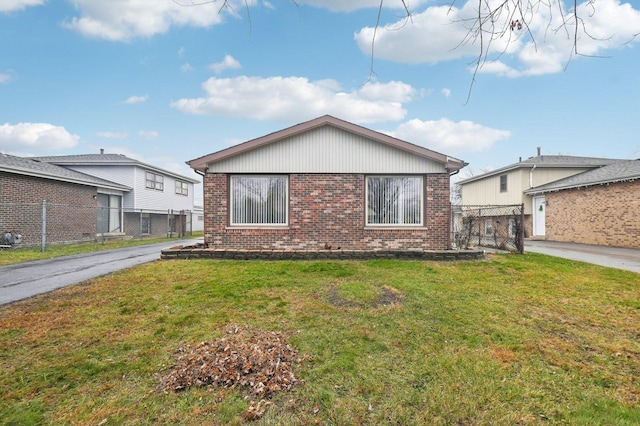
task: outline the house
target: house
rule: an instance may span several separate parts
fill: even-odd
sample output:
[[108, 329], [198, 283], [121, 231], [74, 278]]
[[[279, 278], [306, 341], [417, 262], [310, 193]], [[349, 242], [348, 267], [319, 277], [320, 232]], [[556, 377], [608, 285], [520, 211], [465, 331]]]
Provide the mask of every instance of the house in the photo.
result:
[[186, 230], [191, 230], [192, 211], [194, 210], [194, 185], [198, 180], [147, 164], [120, 154], [108, 154], [101, 150], [99, 154], [70, 155], [62, 156], [34, 157], [34, 160], [58, 166], [81, 173], [110, 181], [127, 187], [131, 190], [123, 194], [102, 192], [97, 195], [97, 201], [100, 212], [98, 216], [97, 232], [101, 234], [118, 235], [164, 235], [175, 233], [183, 236]]
[[[621, 234], [637, 235], [638, 227], [629, 216], [639, 213], [637, 201], [637, 189], [632, 181], [637, 165], [633, 160], [555, 155], [541, 155], [538, 149], [538, 155], [492, 171], [460, 181], [462, 204], [482, 206], [491, 205], [524, 204], [525, 214], [524, 228], [526, 237], [541, 238], [552, 240], [634, 247]], [[578, 193], [592, 199], [590, 203], [583, 198], [581, 203], [571, 197]], [[601, 225], [596, 227], [594, 221]], [[597, 207], [598, 203], [604, 207]]]
[[[21, 235], [23, 245], [37, 245], [43, 241], [43, 227], [49, 241], [63, 242], [78, 241], [95, 238], [96, 230], [96, 201], [99, 196], [116, 196], [121, 198], [132, 190], [131, 187], [82, 173], [66, 168], [29, 158], [18, 157], [0, 153], [0, 232]], [[71, 200], [73, 208], [68, 208]]]
[[192, 212], [191, 227], [191, 232], [200, 232], [204, 231], [204, 211], [203, 206], [195, 205]]
[[204, 178], [204, 221], [205, 243], [208, 247], [235, 250], [271, 249], [280, 250], [440, 250], [450, 248], [450, 177], [466, 165], [463, 161], [330, 116], [326, 115], [190, 161], [189, 165]]
[[607, 165], [546, 184], [534, 187], [524, 191], [525, 195], [533, 198], [543, 209], [535, 216], [537, 225], [548, 240], [633, 248], [640, 248], [640, 160], [620, 160]]

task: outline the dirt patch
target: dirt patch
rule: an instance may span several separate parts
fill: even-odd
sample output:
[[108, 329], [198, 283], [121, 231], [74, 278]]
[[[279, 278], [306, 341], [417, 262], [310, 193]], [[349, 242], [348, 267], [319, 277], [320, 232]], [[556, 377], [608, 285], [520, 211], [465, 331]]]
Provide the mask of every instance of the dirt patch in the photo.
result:
[[378, 296], [373, 300], [369, 302], [359, 302], [345, 298], [340, 295], [340, 291], [339, 284], [330, 285], [327, 295], [327, 301], [332, 305], [341, 308], [376, 308], [394, 305], [402, 303], [403, 295], [399, 290], [388, 286], [380, 286]]

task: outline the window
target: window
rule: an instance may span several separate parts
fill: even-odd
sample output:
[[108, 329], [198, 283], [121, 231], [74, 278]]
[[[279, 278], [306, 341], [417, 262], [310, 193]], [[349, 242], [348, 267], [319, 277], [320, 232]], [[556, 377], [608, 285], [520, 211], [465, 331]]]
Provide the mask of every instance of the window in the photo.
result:
[[380, 226], [390, 225], [397, 226], [414, 226], [422, 224], [423, 201], [422, 177], [403, 177], [371, 176], [366, 179], [367, 216], [365, 224]]
[[107, 233], [122, 232], [121, 223], [121, 216], [122, 212], [121, 208], [122, 202], [122, 197], [118, 195], [101, 194], [97, 194], [98, 215], [97, 220], [97, 233]]
[[506, 192], [507, 190], [507, 175], [501, 175], [500, 178], [500, 192]]
[[141, 213], [140, 220], [140, 230], [141, 234], [151, 234], [151, 218], [149, 213]]
[[187, 196], [188, 194], [188, 183], [176, 180], [175, 183], [175, 193], [178, 194]]
[[164, 177], [161, 175], [147, 171], [146, 174], [146, 188], [151, 189], [162, 191], [164, 190]]
[[494, 233], [492, 221], [491, 219], [486, 219], [485, 222], [485, 233], [484, 231], [485, 236], [493, 236]]
[[513, 238], [517, 235], [518, 231], [516, 219], [512, 218], [509, 218], [508, 232], [508, 236], [509, 238]]
[[288, 225], [288, 178], [284, 176], [273, 176], [232, 176], [230, 182], [231, 211], [230, 220], [232, 225]]

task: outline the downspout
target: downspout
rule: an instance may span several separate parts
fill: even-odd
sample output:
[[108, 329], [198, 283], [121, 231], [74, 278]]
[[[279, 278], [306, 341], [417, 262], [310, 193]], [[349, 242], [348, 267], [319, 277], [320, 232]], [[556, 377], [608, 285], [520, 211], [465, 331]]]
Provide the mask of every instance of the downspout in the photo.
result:
[[529, 188], [532, 188], [533, 186], [533, 173], [537, 166], [537, 165], [534, 164], [530, 171], [529, 178]]

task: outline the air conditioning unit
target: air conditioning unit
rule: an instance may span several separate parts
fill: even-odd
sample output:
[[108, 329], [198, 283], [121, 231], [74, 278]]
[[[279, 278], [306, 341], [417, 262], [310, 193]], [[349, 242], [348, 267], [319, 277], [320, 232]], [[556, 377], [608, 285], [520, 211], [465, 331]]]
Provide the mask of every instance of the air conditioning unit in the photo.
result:
[[3, 237], [4, 241], [2, 241], [0, 245], [4, 245], [13, 246], [22, 242], [22, 235], [18, 234], [15, 234], [11, 232], [6, 232]]

